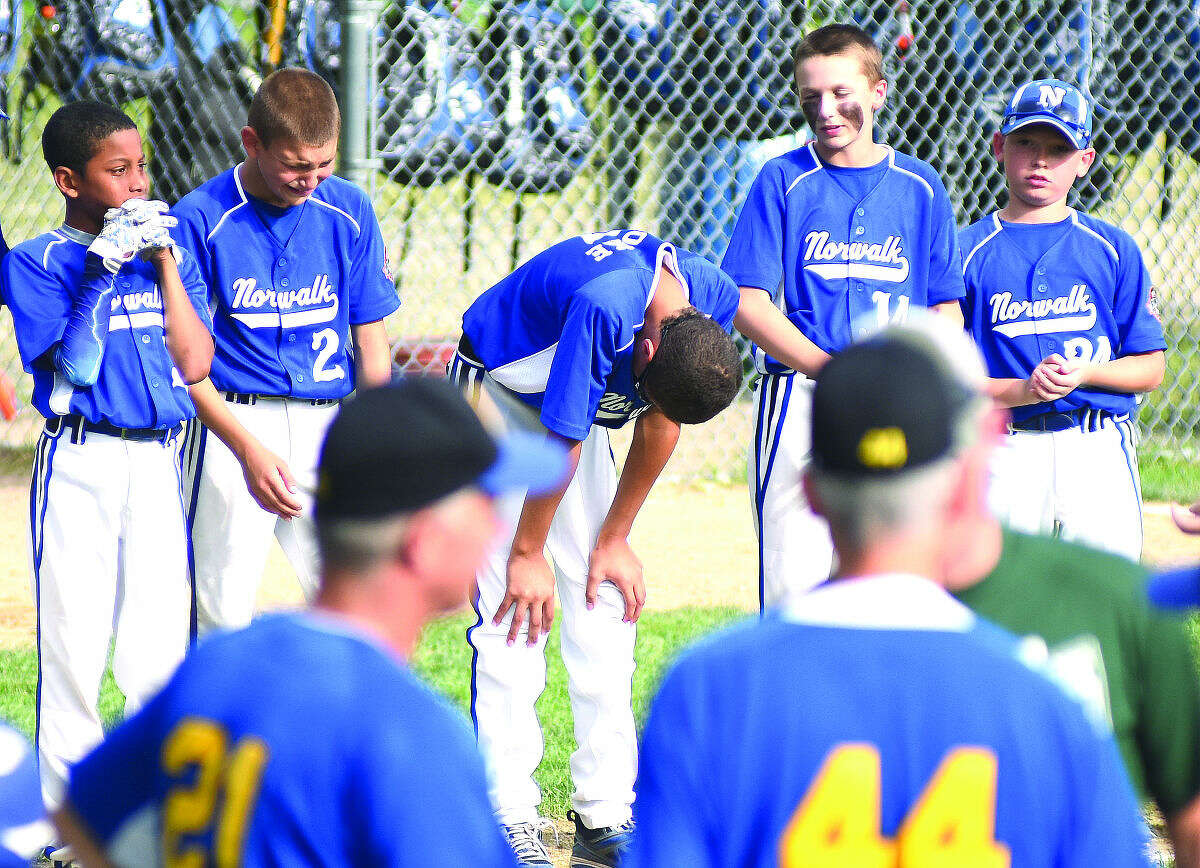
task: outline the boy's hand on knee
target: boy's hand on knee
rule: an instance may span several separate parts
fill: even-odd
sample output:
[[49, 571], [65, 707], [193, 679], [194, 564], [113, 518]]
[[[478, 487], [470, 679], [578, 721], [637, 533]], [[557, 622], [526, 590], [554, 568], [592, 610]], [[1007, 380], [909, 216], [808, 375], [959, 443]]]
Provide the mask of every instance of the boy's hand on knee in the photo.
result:
[[585, 596], [589, 610], [594, 608], [600, 584], [606, 581], [613, 583], [621, 593], [625, 603], [624, 621], [635, 624], [646, 601], [646, 593], [642, 565], [625, 538], [600, 538], [591, 554]]
[[543, 553], [529, 555], [511, 554], [507, 566], [507, 583], [505, 595], [493, 618], [493, 625], [499, 625], [510, 608], [514, 611], [507, 639], [509, 646], [515, 642], [523, 624], [528, 623], [527, 645], [532, 646], [551, 628], [554, 611], [554, 577]]

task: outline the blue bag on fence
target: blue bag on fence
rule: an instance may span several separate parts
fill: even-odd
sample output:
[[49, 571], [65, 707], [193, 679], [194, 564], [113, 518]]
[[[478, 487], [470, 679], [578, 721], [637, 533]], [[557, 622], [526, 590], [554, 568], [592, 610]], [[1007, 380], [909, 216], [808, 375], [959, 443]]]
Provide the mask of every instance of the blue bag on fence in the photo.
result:
[[504, 137], [492, 95], [488, 88], [472, 32], [442, 5], [411, 2], [387, 10], [380, 29], [385, 39], [380, 68], [378, 153], [389, 173], [399, 182], [428, 186], [473, 168], [481, 170], [491, 164]]
[[582, 47], [569, 20], [556, 10], [539, 1], [503, 5], [495, 12], [490, 27], [491, 43], [502, 55], [497, 64], [505, 70], [503, 81], [517, 83], [506, 91], [508, 110], [519, 118], [518, 125], [509, 131], [502, 151], [487, 173], [488, 181], [524, 192], [549, 192], [562, 190], [579, 172], [595, 141], [582, 96]]

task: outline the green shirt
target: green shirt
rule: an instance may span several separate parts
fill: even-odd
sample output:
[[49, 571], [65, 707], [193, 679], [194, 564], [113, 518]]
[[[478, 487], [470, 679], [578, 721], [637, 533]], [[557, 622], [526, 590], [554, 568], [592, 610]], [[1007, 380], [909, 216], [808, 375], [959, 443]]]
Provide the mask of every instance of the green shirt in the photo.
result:
[[1066, 689], [1081, 700], [1093, 718], [1111, 725], [1135, 789], [1144, 797], [1151, 797], [1168, 817], [1200, 794], [1200, 682], [1183, 620], [1152, 609], [1145, 597], [1146, 570], [1128, 560], [1063, 541], [1005, 531], [1000, 562], [986, 579], [956, 596], [974, 611], [1024, 638], [1032, 656], [1047, 655], [1051, 671]]

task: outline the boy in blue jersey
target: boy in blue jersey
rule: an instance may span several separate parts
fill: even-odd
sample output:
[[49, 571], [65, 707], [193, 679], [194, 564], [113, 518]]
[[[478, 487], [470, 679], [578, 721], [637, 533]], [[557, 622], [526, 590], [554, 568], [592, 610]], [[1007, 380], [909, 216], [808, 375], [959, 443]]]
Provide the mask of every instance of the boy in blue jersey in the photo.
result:
[[667, 675], [649, 713], [643, 743], [632, 866], [988, 865], [1033, 868], [1145, 865], [1148, 834], [1111, 738], [1094, 727], [1080, 707], [1020, 659], [1016, 639], [975, 616], [944, 590], [946, 568], [972, 549], [971, 529], [984, 511], [988, 453], [1002, 423], [1002, 413], [982, 393], [984, 374], [979, 356], [963, 333], [940, 321], [894, 327], [835, 356], [817, 376], [812, 405], [812, 462], [803, 481], [811, 502], [829, 521], [840, 565], [835, 577], [767, 617], [718, 633], [687, 652]]
[[207, 376], [213, 351], [205, 289], [193, 259], [173, 246], [165, 204], [145, 201], [148, 185], [139, 133], [133, 121], [113, 107], [90, 101], [65, 104], [48, 119], [42, 138], [43, 154], [66, 205], [63, 225], [13, 249], [0, 266], [0, 288], [10, 308], [24, 369], [33, 376], [33, 404], [48, 420], [36, 448], [30, 506], [33, 582], [37, 610], [39, 674], [35, 736], [46, 803], [56, 805], [69, 766], [102, 738], [97, 696], [111, 646], [113, 674], [131, 710], [163, 684], [185, 652], [188, 637], [187, 542], [177, 466], [179, 435], [195, 411], [186, 386]]
[[[733, 401], [741, 382], [741, 360], [728, 332], [740, 302], [736, 287], [715, 265], [640, 230], [614, 230], [569, 238], [538, 254], [479, 297], [463, 316], [463, 337], [450, 374], [471, 393], [483, 390], [495, 401], [509, 426], [562, 440], [570, 447], [574, 471], [568, 487], [547, 497], [511, 497], [503, 507], [514, 531], [480, 571], [475, 605], [479, 618], [467, 635], [473, 649], [472, 709], [479, 741], [490, 766], [493, 804], [515, 852], [524, 864], [549, 866], [549, 857], [538, 837], [540, 792], [532, 776], [542, 756], [542, 733], [534, 705], [545, 685], [545, 636], [553, 621], [556, 590], [563, 609], [562, 649], [579, 748], [571, 759], [575, 837], [572, 865], [613, 865], [628, 841], [636, 763], [636, 738], [631, 701], [635, 624], [646, 597], [641, 564], [627, 542], [633, 520], [677, 442], [681, 423], [705, 422]], [[630, 450], [618, 480], [607, 431], [636, 419]]]
[[[808, 459], [808, 412], [813, 376], [825, 358], [847, 346], [860, 325], [904, 321], [911, 306], [931, 307], [959, 321], [963, 286], [953, 213], [945, 188], [930, 165], [873, 141], [874, 113], [883, 106], [887, 91], [879, 48], [863, 30], [849, 25], [826, 25], [804, 36], [793, 53], [799, 101], [814, 137], [810, 144], [769, 161], [754, 180], [721, 265], [741, 288], [743, 298], [736, 327], [760, 345], [755, 359], [762, 374], [757, 391], [757, 419], [748, 477], [758, 536], [760, 608], [769, 607], [824, 580], [832, 568], [832, 549], [826, 524], [812, 512], [794, 480]], [[815, 346], [816, 364], [798, 368], [758, 340], [756, 329], [780, 308], [803, 338]]]
[[308, 597], [314, 592], [317, 571], [310, 510], [318, 448], [338, 402], [357, 386], [379, 385], [391, 377], [391, 358], [383, 319], [398, 308], [399, 300], [387, 268], [381, 232], [370, 201], [360, 189], [332, 175], [341, 117], [332, 89], [318, 74], [290, 67], [269, 75], [253, 98], [242, 137], [247, 159], [184, 197], [175, 207], [181, 245], [194, 253], [210, 292], [216, 349], [210, 378], [192, 388], [199, 423], [190, 427], [184, 453], [185, 493], [194, 550], [194, 580], [199, 631], [248, 624], [274, 532]]
[[1138, 395], [1157, 388], [1165, 372], [1165, 344], [1151, 282], [1136, 242], [1122, 229], [1069, 208], [1066, 196], [1096, 158], [1091, 139], [1093, 111], [1087, 96], [1068, 82], [1050, 79], [1027, 82], [1013, 92], [993, 141], [994, 154], [1002, 162], [1009, 196], [1006, 206], [961, 232], [966, 289], [963, 305], [967, 327], [984, 353], [994, 396], [1013, 410], [1009, 433], [993, 466], [992, 504], [1000, 519], [1011, 528], [1032, 533], [1050, 533], [1139, 560], [1142, 543], [1141, 501], [1133, 421]]
[[501, 530], [492, 499], [514, 488], [541, 492], [561, 484], [567, 467], [562, 447], [517, 434], [496, 442], [461, 396], [448, 383], [415, 378], [359, 393], [342, 407], [322, 447], [315, 510], [323, 567], [315, 607], [307, 612], [267, 615], [241, 631], [215, 634], [195, 648], [160, 695], [118, 729], [73, 771], [66, 803], [54, 818], [84, 864], [294, 866], [510, 866], [514, 860], [488, 805], [484, 766], [464, 717], [414, 676], [406, 663], [427, 621], [462, 606], [474, 573]]

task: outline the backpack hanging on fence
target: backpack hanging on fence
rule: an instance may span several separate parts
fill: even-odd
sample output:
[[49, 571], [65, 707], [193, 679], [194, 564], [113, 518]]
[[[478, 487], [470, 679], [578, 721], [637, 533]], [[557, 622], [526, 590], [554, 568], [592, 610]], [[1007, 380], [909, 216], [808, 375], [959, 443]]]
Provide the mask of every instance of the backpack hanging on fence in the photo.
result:
[[282, 66], [302, 66], [321, 75], [338, 92], [341, 51], [341, 25], [338, 7], [335, 0], [299, 0], [288, 3], [284, 29]]
[[400, 183], [430, 186], [471, 169], [482, 171], [493, 163], [504, 136], [479, 58], [477, 44], [470, 30], [441, 4], [407, 3], [385, 11], [381, 29], [386, 41], [381, 55], [378, 106], [378, 153], [390, 175]]
[[156, 101], [146, 138], [152, 147], [155, 196], [172, 203], [194, 188], [239, 161], [244, 156], [239, 131], [245, 123], [248, 107], [260, 78], [250, 67], [235, 26], [226, 11], [214, 2], [191, 0], [183, 5], [178, 36], [180, 75], [164, 87]]
[[74, 3], [79, 20], [85, 24], [86, 45], [78, 75], [71, 90], [66, 96], [67, 100], [92, 97], [120, 102], [147, 96], [173, 78], [178, 70], [174, 41], [169, 28], [165, 9], [160, 0], [96, 0], [91, 3]]
[[508, 186], [523, 192], [560, 191], [577, 175], [593, 145], [594, 137], [581, 95], [583, 59], [579, 43], [571, 38], [573, 30], [562, 14], [536, 1], [515, 5], [507, 4], [495, 12], [489, 31], [488, 46], [493, 59], [491, 79], [506, 97], [508, 105], [519, 118], [518, 126], [509, 132], [502, 154], [485, 175], [491, 183]]

